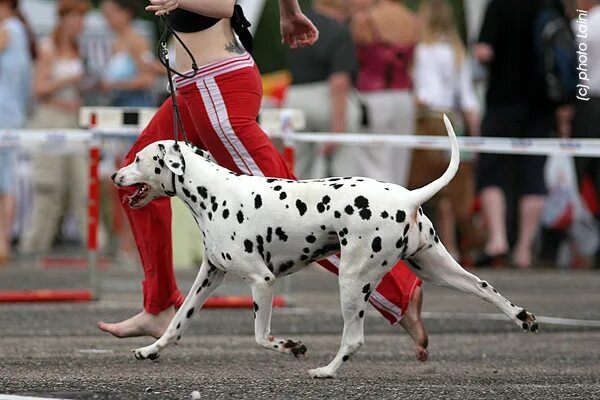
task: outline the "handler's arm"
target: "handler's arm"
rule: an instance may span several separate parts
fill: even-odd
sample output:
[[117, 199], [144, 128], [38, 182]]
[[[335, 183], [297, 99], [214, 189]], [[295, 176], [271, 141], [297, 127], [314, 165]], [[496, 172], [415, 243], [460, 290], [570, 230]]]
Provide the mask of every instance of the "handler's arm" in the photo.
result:
[[179, 8], [199, 14], [209, 17], [220, 18], [230, 18], [233, 13], [235, 3], [235, 0], [149, 0], [150, 5], [146, 6], [146, 10], [153, 12], [158, 16], [162, 15]]

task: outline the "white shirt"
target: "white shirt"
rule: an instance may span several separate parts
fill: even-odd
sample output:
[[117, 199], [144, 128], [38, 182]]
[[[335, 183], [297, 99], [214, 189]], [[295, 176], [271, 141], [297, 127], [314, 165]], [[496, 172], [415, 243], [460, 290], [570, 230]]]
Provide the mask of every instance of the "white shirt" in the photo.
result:
[[418, 44], [415, 51], [414, 78], [414, 87], [417, 98], [429, 108], [436, 111], [478, 111], [479, 104], [473, 88], [472, 75], [466, 59], [458, 67], [456, 64], [454, 51], [449, 42], [442, 41], [431, 44]]

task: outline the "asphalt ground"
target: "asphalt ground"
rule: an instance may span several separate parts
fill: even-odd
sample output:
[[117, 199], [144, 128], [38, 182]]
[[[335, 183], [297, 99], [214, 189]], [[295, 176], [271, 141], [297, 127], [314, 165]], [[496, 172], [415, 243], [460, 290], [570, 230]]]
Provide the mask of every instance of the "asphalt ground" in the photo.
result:
[[[189, 399], [196, 390], [202, 399], [428, 399], [446, 398], [475, 399], [600, 399], [600, 272], [582, 271], [533, 270], [524, 272], [511, 270], [479, 270], [474, 272], [491, 283], [513, 302], [533, 312], [540, 321], [540, 333], [524, 333], [514, 324], [505, 320], [493, 306], [471, 296], [447, 289], [424, 284], [424, 321], [430, 336], [430, 359], [424, 364], [415, 360], [410, 339], [399, 326], [391, 326], [374, 311], [367, 313], [365, 346], [340, 370], [337, 379], [311, 380], [307, 373], [308, 369], [327, 364], [337, 352], [342, 328], [336, 279], [331, 275], [318, 269], [303, 270], [291, 278], [290, 307], [274, 310], [272, 330], [277, 335], [301, 340], [308, 346], [308, 358], [299, 360], [262, 349], [254, 343], [252, 310], [210, 309], [197, 313], [191, 326], [179, 345], [165, 349], [156, 362], [134, 360], [131, 349], [152, 343], [150, 338], [115, 339], [97, 330], [94, 323], [100, 319], [116, 322], [141, 310], [140, 272], [110, 269], [101, 271], [102, 294], [101, 301], [86, 303], [0, 305], [0, 394], [78, 399]], [[86, 286], [86, 272], [74, 269], [40, 269], [26, 263], [0, 269], [0, 291], [33, 288], [80, 288]], [[249, 294], [249, 289], [236, 280], [228, 280], [218, 294]], [[185, 291], [192, 283], [194, 272], [178, 273], [178, 280]]]

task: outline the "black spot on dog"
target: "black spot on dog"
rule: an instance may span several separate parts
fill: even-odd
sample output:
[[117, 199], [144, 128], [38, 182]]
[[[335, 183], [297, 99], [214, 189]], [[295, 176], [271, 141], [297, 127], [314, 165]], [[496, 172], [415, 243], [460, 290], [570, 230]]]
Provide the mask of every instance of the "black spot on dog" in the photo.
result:
[[369, 207], [369, 201], [363, 196], [359, 196], [355, 198], [355, 202], [354, 203], [356, 207], [360, 209], [367, 208]]
[[176, 327], [176, 329], [180, 329], [181, 325], [181, 323], [178, 323]]
[[522, 321], [526, 321], [527, 317], [527, 313], [525, 309], [524, 309], [516, 315], [516, 318]]
[[212, 221], [212, 212], [209, 212], [208, 215], [209, 220]]
[[269, 281], [270, 279], [270, 277], [265, 277], [264, 279], [265, 281]]
[[332, 199], [328, 196], [326, 195], [322, 198], [321, 202], [324, 204], [328, 204], [331, 200]]
[[278, 191], [282, 189], [283, 188], [279, 185], [278, 185], [274, 187], [273, 190]]
[[178, 180], [182, 185], [184, 181], [184, 177], [182, 176], [178, 176]]
[[191, 195], [190, 191], [187, 188], [183, 187], [182, 189], [182, 193], [183, 192], [185, 196], [189, 198]]
[[346, 361], [350, 358], [348, 355], [344, 355], [343, 358], [344, 363]]
[[307, 205], [305, 203], [298, 199], [297, 201], [296, 199], [296, 208], [297, 208], [300, 215], [301, 216], [302, 216], [306, 213], [307, 209]]
[[370, 283], [368, 283], [362, 288], [362, 292], [364, 293], [368, 293], [370, 291], [371, 287]]
[[372, 214], [370, 210], [366, 208], [360, 210], [359, 214], [363, 220], [369, 220]]
[[191, 197], [190, 197], [192, 202], [196, 203], [197, 201], [197, 197], [195, 195], [191, 195]]
[[434, 239], [435, 243], [439, 243], [440, 240], [439, 239], [438, 235], [435, 235]]
[[498, 292], [494, 287], [493, 291], [494, 293], [498, 293]]
[[485, 282], [482, 282], [482, 287], [485, 288], [488, 286], [487, 282], [483, 281]]
[[310, 243], [314, 243], [316, 241], [316, 237], [315, 236], [311, 234], [306, 237], [306, 241]]
[[275, 233], [279, 239], [280, 240], [284, 242], [287, 241], [288, 237], [288, 236], [285, 232], [281, 227], [277, 227], [275, 230]]
[[387, 260], [384, 260], [382, 263], [382, 267], [388, 266], [386, 265], [388, 264]]
[[256, 302], [253, 302], [253, 306], [254, 312], [257, 312], [259, 308], [259, 307]]
[[346, 246], [347, 244], [347, 239], [345, 238], [341, 240], [341, 244], [342, 246]]
[[405, 235], [406, 236], [410, 228], [410, 224], [406, 224], [405, 229], [404, 227], [403, 235]]
[[218, 208], [218, 204], [216, 203], [212, 203], [212, 211], [215, 212], [216, 212], [217, 208]]
[[206, 210], [206, 204], [205, 206], [204, 202], [200, 202], [200, 207], [204, 210]]
[[237, 218], [237, 219], [240, 224], [242, 224], [244, 220], [244, 215], [242, 211], [240, 211], [242, 210], [238, 211], [237, 216], [236, 214]]
[[335, 211], [334, 213], [334, 217], [339, 219], [340, 217], [341, 219], [341, 213], [339, 211]]
[[331, 184], [333, 185], [329, 185], [331, 186], [336, 190], [344, 186], [342, 185], [344, 184]]
[[374, 252], [378, 252], [381, 251], [382, 248], [381, 237], [378, 236], [374, 238], [372, 242], [372, 249]]
[[203, 282], [201, 286], [203, 288], [208, 286], [209, 282], [208, 278], [206, 278]]
[[163, 159], [159, 159], [158, 162], [161, 167], [165, 167], [165, 163]]
[[228, 253], [226, 253], [226, 256], [227, 260], [231, 261], [232, 259], [231, 255]]
[[418, 223], [419, 231], [420, 233], [422, 230], [422, 222], [420, 222]]
[[309, 253], [310, 251], [311, 250], [307, 247], [305, 248], [303, 248], [303, 252], [305, 253]]
[[230, 214], [228, 209], [224, 209], [222, 215], [223, 219], [227, 219], [229, 217], [229, 213]]
[[359, 318], [363, 318], [364, 316], [364, 310], [361, 310], [359, 313]]
[[281, 192], [279, 196], [279, 199], [282, 200], [286, 199], [287, 197], [287, 196], [286, 192]]
[[316, 207], [317, 207], [317, 211], [320, 213], [323, 213], [325, 210], [325, 205], [322, 203], [318, 203]]
[[389, 215], [387, 211], [383, 211], [381, 214], [381, 217], [385, 219], [388, 218]]
[[187, 318], [189, 318], [193, 315], [194, 311], [194, 310], [193, 306], [191, 309], [189, 309], [186, 315]]
[[309, 259], [309, 256], [308, 256], [304, 254], [300, 256], [300, 260], [303, 261], [305, 261]]
[[205, 187], [201, 186], [199, 186], [198, 188], [197, 186], [197, 191], [200, 196], [204, 199], [207, 199], [208, 195], [207, 189]]
[[326, 226], [325, 225], [321, 225], [320, 229], [321, 227], [321, 230], [326, 230]]
[[244, 242], [245, 250], [248, 253], [252, 253], [253, 245], [253, 244], [250, 240], [246, 239]]
[[155, 169], [155, 173], [156, 175], [160, 175], [162, 171], [161, 168], [157, 167]]
[[266, 240], [269, 244], [270, 243], [272, 239], [272, 235], [273, 231], [272, 227], [268, 227], [267, 231]]
[[260, 195], [256, 195], [254, 200], [255, 208], [258, 209], [262, 206], [262, 199]]
[[406, 217], [406, 213], [402, 210], [398, 210], [396, 214], [396, 221], [397, 223], [401, 223], [405, 221]]
[[347, 205], [344, 210], [348, 215], [352, 215], [354, 213], [354, 209], [351, 205]]
[[434, 236], [435, 234], [435, 232], [433, 228], [430, 228], [429, 232], [431, 236]]
[[292, 268], [294, 264], [294, 261], [290, 260], [280, 265], [279, 269], [279, 273], [283, 273]]

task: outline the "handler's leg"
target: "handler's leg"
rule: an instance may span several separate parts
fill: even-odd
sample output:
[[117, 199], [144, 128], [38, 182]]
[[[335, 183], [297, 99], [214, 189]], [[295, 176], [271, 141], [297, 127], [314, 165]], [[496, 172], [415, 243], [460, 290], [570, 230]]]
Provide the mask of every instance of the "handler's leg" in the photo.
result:
[[[153, 201], [145, 207], [133, 210], [124, 203], [124, 210], [128, 217], [140, 256], [145, 278], [143, 282], [144, 310], [138, 314], [128, 319], [118, 323], [109, 323], [99, 322], [97, 327], [118, 337], [125, 337], [149, 335], [158, 338], [163, 334], [175, 313], [175, 308], [181, 305], [184, 299], [177, 287], [172, 262], [171, 221], [170, 198], [161, 198]], [[159, 140], [174, 138], [172, 106], [168, 99], [159, 109], [132, 147], [125, 160], [124, 165], [131, 163], [135, 158], [136, 153], [149, 144]], [[193, 134], [194, 125], [190, 122], [188, 113], [182, 110], [182, 117], [187, 131]], [[118, 195], [123, 198], [131, 193], [131, 189], [121, 188]]]

